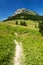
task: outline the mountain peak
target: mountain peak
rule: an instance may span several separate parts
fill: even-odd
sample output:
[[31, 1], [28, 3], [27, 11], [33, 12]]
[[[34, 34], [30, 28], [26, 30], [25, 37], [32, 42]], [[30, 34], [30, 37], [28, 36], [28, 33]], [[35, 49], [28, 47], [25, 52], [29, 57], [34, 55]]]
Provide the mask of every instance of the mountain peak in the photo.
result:
[[33, 20], [37, 20], [37, 16], [39, 16], [37, 13], [27, 9], [23, 8], [19, 9], [17, 9], [14, 14], [6, 19], [6, 20], [10, 20], [21, 19], [26, 19], [27, 20], [28, 19]]
[[30, 10], [23, 8], [19, 9], [17, 9], [13, 15], [15, 15], [19, 14], [24, 13], [32, 15], [36, 15], [38, 14]]

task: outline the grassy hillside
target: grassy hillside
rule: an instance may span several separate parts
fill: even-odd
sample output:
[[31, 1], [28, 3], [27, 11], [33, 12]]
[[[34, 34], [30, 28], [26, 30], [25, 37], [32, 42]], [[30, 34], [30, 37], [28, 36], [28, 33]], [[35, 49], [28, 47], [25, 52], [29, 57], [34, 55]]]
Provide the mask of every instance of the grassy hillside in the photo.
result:
[[[17, 40], [21, 41], [23, 44], [24, 55], [25, 57], [24, 64], [22, 65], [43, 65], [43, 38], [37, 30], [32, 30], [29, 28], [25, 28], [22, 30], [23, 32], [21, 34], [21, 31], [19, 35], [17, 39]], [[19, 29], [22, 28], [21, 26]]]
[[13, 32], [13, 28], [11, 26], [3, 24], [4, 23], [0, 23], [0, 65], [12, 65], [13, 64], [13, 60], [15, 49], [14, 39]]
[[[1, 38], [0, 43], [0, 51], [1, 49], [0, 56], [0, 62], [1, 60], [0, 65], [14, 65], [12, 64], [13, 62], [13, 58], [15, 53], [13, 52], [15, 52], [15, 48], [14, 39], [16, 39], [18, 41], [22, 42], [24, 54], [25, 59], [23, 61], [23, 65], [43, 65], [43, 38], [39, 32], [38, 26], [38, 22], [29, 20], [25, 20], [27, 24], [27, 26], [25, 26], [15, 25], [15, 23], [16, 19], [15, 21], [14, 20], [10, 21], [0, 23], [0, 40]], [[17, 38], [14, 34], [15, 31], [18, 35]], [[17, 20], [19, 23], [19, 25], [21, 20]], [[37, 28], [35, 28], [35, 25], [37, 25]], [[22, 20], [22, 21], [23, 21], [24, 20]]]

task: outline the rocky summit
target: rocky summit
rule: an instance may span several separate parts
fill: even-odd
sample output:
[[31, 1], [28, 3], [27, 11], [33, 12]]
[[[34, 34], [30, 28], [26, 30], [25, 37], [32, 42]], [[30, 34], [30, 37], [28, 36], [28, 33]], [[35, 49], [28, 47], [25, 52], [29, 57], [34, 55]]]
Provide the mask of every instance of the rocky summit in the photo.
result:
[[23, 8], [19, 9], [18, 9], [11, 15], [13, 16], [11, 16], [6, 19], [7, 21], [10, 20], [20, 19], [31, 20], [39, 20], [39, 15], [37, 13], [27, 9]]
[[38, 14], [30, 10], [23, 8], [19, 9], [17, 9], [13, 15], [21, 14], [22, 13], [34, 15], [38, 15]]

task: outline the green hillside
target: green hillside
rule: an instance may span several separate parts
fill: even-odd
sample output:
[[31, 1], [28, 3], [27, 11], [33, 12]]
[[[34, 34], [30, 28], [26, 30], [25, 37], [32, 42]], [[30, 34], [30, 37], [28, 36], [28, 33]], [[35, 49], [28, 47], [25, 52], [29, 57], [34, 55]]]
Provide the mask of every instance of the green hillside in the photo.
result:
[[14, 38], [13, 33], [13, 28], [11, 26], [3, 24], [3, 23], [4, 22], [0, 23], [0, 65], [12, 65], [13, 63], [13, 58], [15, 50]]
[[[38, 26], [38, 22], [36, 21], [29, 20], [25, 20], [26, 24], [28, 25], [26, 26], [21, 26], [20, 23], [20, 21], [25, 21], [23, 19], [18, 20], [16, 19], [17, 20], [12, 20], [3, 22], [0, 22], [0, 65], [13, 65], [15, 53], [15, 48], [16, 46], [14, 42], [15, 39], [20, 42], [22, 42], [23, 50], [24, 56], [24, 60], [23, 60], [21, 65], [43, 65], [43, 38], [39, 32]], [[16, 25], [15, 22], [18, 21], [18, 23], [19, 25]], [[14, 33], [17, 33], [18, 35], [16, 37]], [[36, 29], [35, 27], [36, 24]]]

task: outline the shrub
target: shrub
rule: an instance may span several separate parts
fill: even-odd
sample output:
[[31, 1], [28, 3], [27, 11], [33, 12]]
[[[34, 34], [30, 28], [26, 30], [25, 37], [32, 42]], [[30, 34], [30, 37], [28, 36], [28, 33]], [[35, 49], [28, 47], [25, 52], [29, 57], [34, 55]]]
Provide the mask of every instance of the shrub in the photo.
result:
[[20, 25], [23, 25], [22, 21], [21, 20]]
[[37, 28], [37, 25], [35, 25], [35, 28]]
[[18, 25], [18, 21], [16, 21], [16, 25]]
[[43, 36], [43, 21], [41, 22], [39, 22], [39, 33], [40, 31]]
[[20, 24], [20, 25], [27, 26], [26, 22], [25, 21], [21, 21]]

